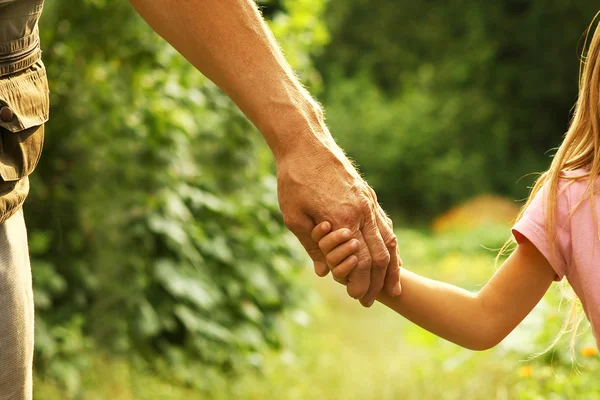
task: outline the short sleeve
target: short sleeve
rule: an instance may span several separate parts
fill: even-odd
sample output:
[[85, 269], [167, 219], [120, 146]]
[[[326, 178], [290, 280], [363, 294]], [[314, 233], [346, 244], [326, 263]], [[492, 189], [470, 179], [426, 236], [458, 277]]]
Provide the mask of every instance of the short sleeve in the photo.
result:
[[568, 189], [569, 185], [559, 184], [559, 192], [556, 198], [555, 230], [553, 247], [551, 246], [546, 232], [547, 216], [547, 208], [548, 192], [544, 186], [539, 190], [519, 221], [513, 226], [512, 231], [517, 243], [522, 243], [526, 237], [540, 252], [548, 261], [556, 273], [555, 281], [560, 281], [566, 274], [571, 251], [571, 236], [569, 218], [570, 205]]

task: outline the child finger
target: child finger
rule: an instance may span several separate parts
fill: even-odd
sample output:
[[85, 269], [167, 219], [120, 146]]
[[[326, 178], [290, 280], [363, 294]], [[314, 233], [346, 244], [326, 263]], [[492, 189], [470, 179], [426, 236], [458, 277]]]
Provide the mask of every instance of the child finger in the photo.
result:
[[349, 229], [343, 228], [335, 231], [328, 234], [319, 241], [319, 247], [324, 254], [328, 253], [341, 244], [351, 239], [352, 233]]
[[314, 227], [311, 233], [311, 238], [313, 241], [318, 243], [324, 237], [329, 233], [331, 229], [331, 225], [328, 221], [324, 221]]
[[357, 264], [358, 262], [358, 257], [355, 255], [351, 255], [343, 261], [332, 270], [332, 274], [337, 282], [346, 283], [347, 281], [346, 279], [348, 275]]
[[340, 264], [344, 260], [354, 253], [359, 250], [359, 241], [355, 239], [352, 239], [336, 247], [332, 250], [326, 254], [326, 259], [328, 264], [330, 268], [334, 268]]

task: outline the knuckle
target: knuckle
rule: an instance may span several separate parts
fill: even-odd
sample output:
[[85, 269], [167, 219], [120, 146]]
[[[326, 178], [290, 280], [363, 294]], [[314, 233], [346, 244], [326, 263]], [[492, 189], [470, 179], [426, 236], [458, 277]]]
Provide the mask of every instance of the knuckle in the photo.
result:
[[370, 202], [368, 198], [364, 197], [359, 201], [358, 207], [359, 211], [364, 214], [371, 214], [372, 212], [372, 203]]
[[387, 223], [392, 230], [393, 230], [393, 225], [394, 227], [392, 219], [386, 216], [386, 219]]
[[350, 229], [354, 232], [353, 228], [356, 224], [357, 218], [356, 213], [354, 209], [349, 208], [346, 210], [340, 210], [336, 217], [336, 221], [340, 227], [344, 227]]
[[373, 188], [369, 186], [368, 185], [368, 190], [370, 194], [375, 201], [377, 201], [377, 195]]
[[384, 241], [385, 245], [388, 249], [392, 250], [397, 248], [398, 242], [396, 235], [392, 234]]
[[379, 269], [385, 269], [389, 263], [391, 259], [390, 255], [388, 254], [383, 254], [379, 255], [373, 259], [373, 267]]
[[359, 261], [355, 269], [356, 269], [357, 272], [362, 273], [370, 271], [372, 262], [371, 258], [370, 257]]

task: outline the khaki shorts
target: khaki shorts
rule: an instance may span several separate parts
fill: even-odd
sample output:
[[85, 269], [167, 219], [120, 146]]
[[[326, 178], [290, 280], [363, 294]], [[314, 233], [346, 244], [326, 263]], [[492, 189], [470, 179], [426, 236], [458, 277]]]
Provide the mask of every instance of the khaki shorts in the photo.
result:
[[34, 311], [31, 273], [26, 231], [22, 208], [0, 225], [0, 400], [30, 400], [32, 396], [32, 371], [34, 328]]

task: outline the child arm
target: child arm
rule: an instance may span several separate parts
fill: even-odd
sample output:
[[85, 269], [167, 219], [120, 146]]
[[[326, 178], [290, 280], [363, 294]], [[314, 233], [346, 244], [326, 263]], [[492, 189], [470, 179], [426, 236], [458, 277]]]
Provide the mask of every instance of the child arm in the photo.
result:
[[403, 291], [399, 299], [381, 295], [377, 300], [428, 331], [464, 347], [474, 350], [483, 350], [491, 348], [500, 342], [518, 325], [540, 300], [554, 279], [555, 273], [546, 260], [529, 241], [524, 241], [513, 253], [485, 286], [476, 294], [445, 283], [428, 279], [403, 269], [402, 274], [402, 285]]
[[[551, 284], [556, 274], [546, 259], [531, 242], [525, 239], [516, 249], [489, 281], [478, 293], [472, 293], [452, 285], [422, 277], [403, 268], [401, 275], [402, 293], [399, 297], [393, 297], [382, 294], [377, 297], [379, 301], [416, 324], [437, 335], [464, 347], [474, 350], [484, 350], [493, 347], [508, 335], [524, 318], [540, 300]], [[327, 259], [334, 271], [352, 254], [352, 247], [344, 242], [341, 229], [320, 238], [319, 243], [322, 250], [328, 255]], [[320, 230], [318, 225], [314, 231]]]

